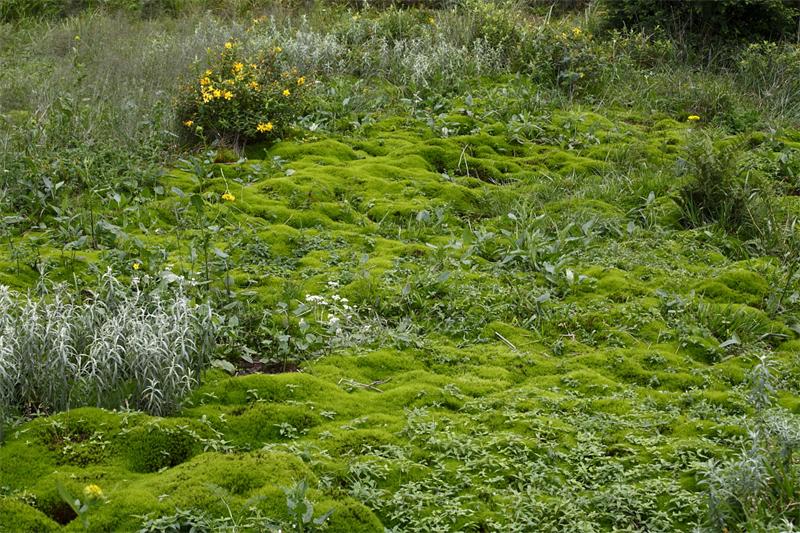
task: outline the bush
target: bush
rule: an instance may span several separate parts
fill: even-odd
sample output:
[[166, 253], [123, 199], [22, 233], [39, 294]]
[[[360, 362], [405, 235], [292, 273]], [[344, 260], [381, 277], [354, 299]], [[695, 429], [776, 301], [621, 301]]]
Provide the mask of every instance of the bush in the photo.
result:
[[649, 32], [660, 28], [676, 36], [685, 36], [702, 40], [731, 39], [759, 40], [764, 39], [780, 39], [791, 35], [796, 31], [800, 14], [800, 4], [795, 0], [726, 0], [704, 1], [642, 0], [603, 0], [606, 12], [605, 21], [611, 27], [640, 28]]
[[219, 54], [210, 54], [207, 69], [193, 81], [185, 85], [178, 97], [178, 116], [190, 132], [206, 139], [237, 147], [246, 141], [274, 139], [280, 136], [303, 108], [308, 80], [295, 69], [282, 65], [280, 60], [281, 48], [276, 47], [253, 58], [243, 55], [239, 43], [228, 41]]
[[0, 22], [13, 22], [28, 18], [46, 19], [63, 17], [77, 14], [88, 9], [104, 9], [137, 13], [143, 16], [150, 17], [166, 14], [174, 15], [184, 6], [184, 0], [1, 0], [0, 5]]
[[741, 229], [746, 220], [748, 197], [738, 177], [738, 162], [740, 154], [736, 146], [730, 143], [724, 144], [720, 142], [715, 143], [712, 134], [696, 133], [689, 141], [685, 161], [690, 180], [680, 191], [680, 202], [683, 212], [683, 222], [690, 227], [696, 227], [711, 223], [718, 223], [727, 229], [735, 230]]
[[549, 25], [544, 25], [527, 34], [524, 41], [522, 54], [533, 77], [542, 83], [551, 83], [564, 89], [571, 95], [577, 92], [595, 88], [601, 73], [601, 65], [605, 62], [603, 50], [593, 41], [592, 36], [578, 27], [560, 28]]

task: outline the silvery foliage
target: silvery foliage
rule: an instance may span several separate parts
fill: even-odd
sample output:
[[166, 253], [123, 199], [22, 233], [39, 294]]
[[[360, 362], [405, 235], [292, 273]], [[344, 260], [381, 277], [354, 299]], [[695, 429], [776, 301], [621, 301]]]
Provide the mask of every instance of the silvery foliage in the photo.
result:
[[455, 43], [435, 31], [429, 35], [392, 39], [369, 27], [354, 25], [349, 33], [321, 32], [315, 29], [303, 18], [298, 26], [282, 24], [273, 20], [260, 31], [251, 35], [247, 46], [255, 50], [272, 48], [273, 44], [280, 43], [285, 59], [303, 72], [314, 72], [319, 75], [332, 76], [343, 74], [353, 74], [365, 79], [374, 78], [385, 79], [397, 84], [427, 87], [435, 81], [453, 83], [466, 77], [494, 74], [503, 69], [505, 60], [501, 51], [492, 46], [480, 37], [469, 43]]
[[135, 286], [129, 290], [108, 273], [99, 292], [79, 301], [63, 287], [56, 288], [52, 294], [40, 297], [15, 293], [5, 286], [0, 286], [0, 412], [18, 409], [52, 411], [90, 405], [101, 407], [117, 407], [125, 405], [157, 415], [171, 413], [199, 381], [201, 372], [209, 361], [214, 347], [214, 315], [209, 305], [194, 305], [178, 283], [168, 290], [146, 293]]

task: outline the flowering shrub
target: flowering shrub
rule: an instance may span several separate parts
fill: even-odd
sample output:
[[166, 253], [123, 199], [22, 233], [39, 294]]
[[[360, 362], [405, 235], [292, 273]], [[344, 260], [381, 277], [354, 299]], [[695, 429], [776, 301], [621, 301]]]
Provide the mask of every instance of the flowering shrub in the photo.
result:
[[235, 146], [250, 140], [265, 140], [278, 137], [285, 131], [287, 126], [303, 107], [307, 85], [307, 78], [295, 69], [283, 66], [280, 57], [282, 50], [277, 47], [254, 58], [245, 57], [236, 42], [226, 42], [221, 52], [210, 54], [208, 68], [200, 73], [198, 77], [183, 87], [178, 100], [178, 113], [183, 125], [192, 134]]
[[579, 91], [590, 91], [597, 83], [601, 74], [600, 66], [603, 64], [602, 51], [593, 40], [591, 35], [578, 27], [562, 28], [543, 26], [527, 34], [524, 46], [523, 55], [533, 76], [540, 81], [554, 83], [566, 89], [570, 95]]

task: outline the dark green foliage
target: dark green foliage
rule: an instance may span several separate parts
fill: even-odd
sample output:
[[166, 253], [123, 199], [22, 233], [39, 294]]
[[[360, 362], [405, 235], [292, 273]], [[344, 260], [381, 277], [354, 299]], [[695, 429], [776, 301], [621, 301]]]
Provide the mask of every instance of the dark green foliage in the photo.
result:
[[753, 221], [749, 211], [749, 197], [745, 182], [739, 174], [738, 161], [740, 153], [734, 143], [715, 143], [713, 138], [709, 133], [699, 132], [690, 140], [686, 154], [686, 171], [690, 180], [680, 191], [680, 201], [684, 216], [684, 223], [690, 227], [696, 227], [711, 223], [717, 223], [731, 231], [746, 233]]
[[624, 27], [652, 31], [659, 28], [674, 36], [697, 38], [703, 40], [737, 40], [779, 39], [795, 35], [798, 30], [798, 22], [800, 15], [800, 3], [796, 0], [717, 0], [713, 1], [691, 0], [680, 1], [670, 0], [603, 0], [603, 6], [606, 11], [606, 22], [612, 27]]
[[87, 9], [97, 9], [120, 10], [140, 14], [147, 17], [169, 14], [175, 15], [187, 1], [183, 0], [1, 0], [0, 5], [0, 22], [13, 22], [28, 18], [59, 18], [77, 14]]

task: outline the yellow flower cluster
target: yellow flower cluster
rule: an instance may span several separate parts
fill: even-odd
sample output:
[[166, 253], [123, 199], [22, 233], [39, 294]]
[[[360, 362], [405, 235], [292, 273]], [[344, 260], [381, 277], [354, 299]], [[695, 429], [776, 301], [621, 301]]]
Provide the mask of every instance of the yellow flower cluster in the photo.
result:
[[695, 122], [700, 120], [700, 116], [696, 115], [689, 115], [687, 118], [688, 121]]
[[[201, 135], [206, 131], [217, 132], [217, 123], [224, 117], [225, 127], [241, 134], [249, 133], [250, 137], [259, 137], [274, 131], [277, 127], [264, 116], [264, 109], [270, 109], [269, 117], [277, 124], [284, 122], [284, 115], [293, 113], [296, 101], [302, 100], [305, 87], [310, 81], [295, 68], [280, 70], [277, 55], [283, 51], [279, 45], [272, 48], [272, 57], [262, 57], [259, 62], [240, 54], [239, 43], [232, 40], [224, 43], [224, 49], [213, 53], [209, 50], [211, 68], [206, 69], [185, 88], [192, 104], [181, 119], [184, 126]], [[223, 200], [233, 201], [232, 197], [223, 196]]]
[[227, 191], [225, 193], [221, 195], [221, 199], [228, 202], [232, 202], [236, 199], [234, 195]]
[[99, 499], [103, 497], [103, 491], [98, 485], [94, 484], [89, 484], [84, 487], [83, 492], [85, 496], [91, 499]]

